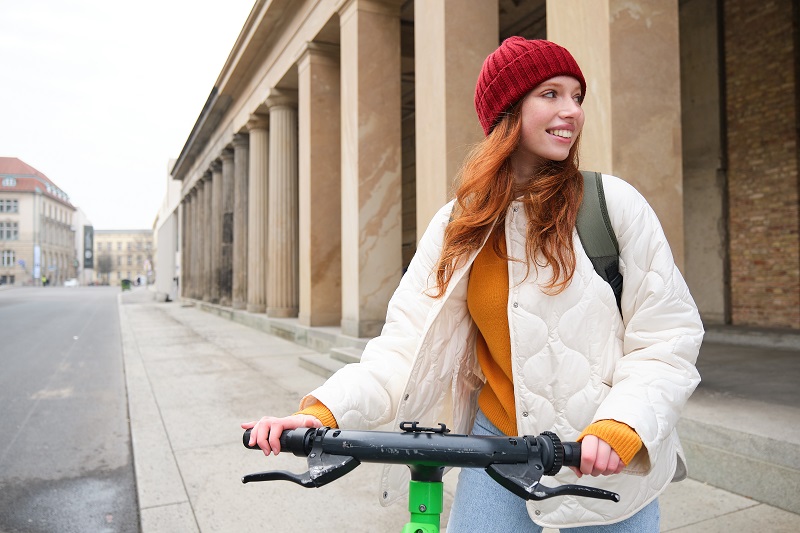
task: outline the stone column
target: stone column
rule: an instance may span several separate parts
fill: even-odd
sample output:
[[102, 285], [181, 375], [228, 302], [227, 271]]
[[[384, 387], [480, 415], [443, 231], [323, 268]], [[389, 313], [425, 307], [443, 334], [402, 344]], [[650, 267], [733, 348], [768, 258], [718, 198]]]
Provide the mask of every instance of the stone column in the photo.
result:
[[399, 1], [349, 0], [340, 8], [342, 137], [342, 334], [358, 337], [370, 337], [378, 335], [384, 322], [387, 304], [400, 279], [402, 266], [401, 173], [401, 101]]
[[341, 175], [340, 160], [341, 144], [339, 47], [310, 42], [298, 62], [299, 88], [298, 92], [299, 180], [299, 323], [309, 326], [333, 326], [341, 323]]
[[233, 189], [234, 193], [233, 222], [233, 248], [232, 271], [232, 300], [234, 309], [247, 309], [247, 261], [248, 249], [247, 245], [248, 195], [249, 138], [247, 134], [236, 134], [233, 139], [234, 159], [234, 182]]
[[270, 262], [267, 274], [267, 314], [272, 317], [296, 317], [298, 312], [298, 155], [296, 95], [294, 92], [272, 89], [266, 101], [270, 115], [269, 142], [269, 200], [268, 253]]
[[499, 24], [499, 9], [496, 1], [476, 0], [445, 0], [434, 2], [415, 0], [414, 8], [415, 74], [416, 190], [416, 217], [417, 241], [421, 238], [431, 219], [441, 206], [452, 198], [454, 179], [470, 147], [484, 136], [474, 110], [474, 87], [484, 60], [498, 46]]
[[579, 64], [588, 84], [587, 97], [583, 106], [587, 116], [581, 142], [581, 168], [614, 174], [631, 183], [646, 197], [658, 215], [678, 265], [683, 268], [684, 252], [683, 196], [679, 23], [678, 3], [652, 0], [598, 0], [591, 2], [576, 0], [547, 0], [547, 33], [549, 39], [568, 48]]
[[232, 148], [226, 148], [221, 155], [222, 164], [221, 183], [221, 198], [220, 202], [221, 216], [221, 223], [219, 257], [219, 303], [223, 306], [231, 306], [232, 296], [232, 265], [233, 243], [234, 191], [234, 153]]
[[267, 241], [268, 215], [268, 163], [269, 157], [268, 118], [262, 115], [254, 115], [248, 123], [249, 141], [248, 221], [247, 248], [247, 311], [255, 313], [264, 313], [266, 309], [266, 283], [268, 268]]
[[190, 297], [189, 287], [190, 265], [191, 261], [190, 256], [191, 252], [190, 237], [191, 217], [191, 191], [184, 196], [182, 203], [182, 216], [180, 229], [181, 255], [181, 262], [179, 284], [180, 282], [180, 294], [182, 298], [186, 298]]
[[214, 239], [213, 232], [208, 230], [213, 226], [213, 198], [214, 194], [213, 187], [213, 177], [214, 171], [211, 169], [204, 174], [205, 185], [204, 188], [204, 203], [203, 208], [204, 214], [199, 232], [202, 244], [203, 254], [203, 294], [202, 298], [204, 301], [211, 302], [213, 297], [213, 264], [212, 260]]
[[197, 192], [195, 200], [193, 223], [193, 246], [192, 244], [194, 258], [193, 291], [195, 299], [202, 301], [205, 289], [205, 262], [204, 241], [202, 233], [202, 229], [205, 223], [205, 210], [206, 182], [203, 176], [197, 180]]
[[210, 302], [219, 304], [220, 298], [221, 249], [222, 233], [222, 200], [223, 194], [222, 163], [221, 159], [217, 159], [212, 162], [210, 168], [212, 173], [211, 202], [210, 220], [208, 225], [210, 245], [210, 273], [209, 277], [210, 291]]

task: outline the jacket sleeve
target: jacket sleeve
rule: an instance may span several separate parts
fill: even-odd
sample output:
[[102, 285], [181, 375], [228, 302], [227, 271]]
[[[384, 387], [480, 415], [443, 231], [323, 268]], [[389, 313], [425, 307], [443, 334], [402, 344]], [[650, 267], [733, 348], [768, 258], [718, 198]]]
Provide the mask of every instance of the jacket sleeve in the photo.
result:
[[360, 362], [347, 365], [332, 376], [321, 386], [302, 399], [300, 406], [302, 410], [318, 401], [328, 407], [338, 422], [340, 428], [355, 429], [373, 429], [393, 422], [397, 408], [410, 374], [410, 369], [431, 309], [436, 300], [427, 293], [434, 281], [433, 272], [439, 258], [446, 226], [449, 220], [453, 205], [452, 200], [435, 215], [419, 243], [416, 253], [388, 305], [385, 324], [379, 336], [369, 341], [364, 350]]
[[624, 324], [623, 355], [615, 365], [610, 392], [595, 415], [594, 420], [613, 419], [629, 425], [638, 433], [647, 452], [636, 470], [648, 471], [658, 448], [673, 432], [686, 402], [701, 380], [695, 365], [704, 332], [698, 311], [681, 274], [677, 267], [657, 216], [643, 197], [631, 186], [618, 178], [603, 176], [610, 218], [620, 246], [620, 269], [624, 279], [622, 307]]

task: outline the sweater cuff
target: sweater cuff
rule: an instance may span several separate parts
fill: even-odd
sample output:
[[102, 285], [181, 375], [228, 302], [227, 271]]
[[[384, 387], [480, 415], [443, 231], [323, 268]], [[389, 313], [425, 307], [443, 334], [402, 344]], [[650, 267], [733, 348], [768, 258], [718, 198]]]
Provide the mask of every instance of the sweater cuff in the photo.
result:
[[323, 426], [333, 428], [338, 428], [338, 425], [334, 416], [330, 410], [325, 405], [320, 402], [317, 402], [294, 414], [302, 414], [316, 417], [321, 422]]
[[638, 435], [630, 426], [612, 419], [598, 421], [591, 424], [584, 430], [578, 439], [578, 443], [587, 435], [593, 435], [609, 444], [613, 450], [617, 453], [623, 463], [627, 466], [642, 446], [641, 438]]

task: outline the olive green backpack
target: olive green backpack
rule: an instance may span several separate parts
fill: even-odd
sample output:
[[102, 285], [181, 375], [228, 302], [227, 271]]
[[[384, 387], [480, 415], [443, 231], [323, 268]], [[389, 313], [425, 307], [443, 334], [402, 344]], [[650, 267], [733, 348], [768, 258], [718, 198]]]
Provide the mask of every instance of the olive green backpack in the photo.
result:
[[618, 307], [621, 313], [621, 301], [623, 278], [619, 271], [619, 245], [610, 221], [605, 200], [602, 178], [600, 172], [580, 171], [584, 179], [584, 190], [583, 199], [578, 214], [576, 228], [582, 245], [586, 253], [592, 262], [596, 272], [609, 284], [614, 294]]

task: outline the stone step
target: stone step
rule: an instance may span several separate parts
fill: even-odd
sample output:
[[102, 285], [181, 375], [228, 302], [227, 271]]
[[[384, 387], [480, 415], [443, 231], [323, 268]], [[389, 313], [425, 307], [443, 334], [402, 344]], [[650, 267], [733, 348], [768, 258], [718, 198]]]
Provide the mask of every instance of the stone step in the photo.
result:
[[800, 435], [796, 424], [785, 424], [790, 420], [800, 420], [800, 409], [789, 406], [772, 405], [721, 395], [695, 393], [678, 425], [678, 430], [687, 460], [690, 478], [794, 513], [800, 513], [800, 452]]
[[342, 347], [333, 347], [330, 351], [330, 357], [336, 360], [347, 364], [359, 362], [364, 349], [348, 346], [344, 346]]
[[321, 376], [325, 378], [332, 376], [335, 372], [344, 367], [346, 363], [335, 359], [328, 354], [303, 355], [299, 357], [299, 366], [313, 373]]

